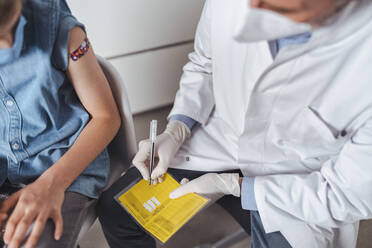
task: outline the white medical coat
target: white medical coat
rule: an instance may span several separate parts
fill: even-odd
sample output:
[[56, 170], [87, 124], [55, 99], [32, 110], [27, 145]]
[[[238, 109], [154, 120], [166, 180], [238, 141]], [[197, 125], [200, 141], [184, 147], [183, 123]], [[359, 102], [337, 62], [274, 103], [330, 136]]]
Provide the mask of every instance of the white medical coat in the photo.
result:
[[255, 197], [266, 233], [280, 231], [294, 248], [335, 247], [355, 247], [360, 219], [372, 218], [372, 0], [362, 0], [350, 3], [343, 11], [329, 21], [324, 27], [316, 29], [309, 43], [282, 48], [274, 61], [267, 42], [239, 43], [234, 40], [237, 15], [248, 0], [207, 0], [197, 31], [194, 52], [190, 54], [190, 61], [184, 68], [184, 72], [171, 114], [185, 114], [202, 124], [193, 130], [192, 136], [182, 147], [175, 158], [173, 167], [194, 170], [213, 171], [241, 169], [245, 176], [255, 176]]

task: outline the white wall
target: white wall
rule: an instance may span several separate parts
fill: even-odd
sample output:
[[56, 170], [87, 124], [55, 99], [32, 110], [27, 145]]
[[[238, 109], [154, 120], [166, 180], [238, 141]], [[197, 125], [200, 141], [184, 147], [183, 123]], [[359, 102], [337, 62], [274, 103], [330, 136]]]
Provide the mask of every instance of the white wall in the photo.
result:
[[197, 23], [200, 15], [204, 0], [67, 0], [74, 15], [86, 25], [88, 35], [96, 53], [108, 59], [118, 69], [126, 84], [133, 113], [142, 112], [172, 103], [177, 89], [183, 65], [187, 62], [187, 54], [192, 51], [192, 44]]

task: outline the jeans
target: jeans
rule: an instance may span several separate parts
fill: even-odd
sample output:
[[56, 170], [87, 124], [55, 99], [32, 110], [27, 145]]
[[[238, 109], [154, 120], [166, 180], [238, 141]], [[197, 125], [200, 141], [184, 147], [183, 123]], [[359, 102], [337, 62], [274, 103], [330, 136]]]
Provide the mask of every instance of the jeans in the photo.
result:
[[[156, 248], [155, 240], [142, 229], [132, 218], [114, 199], [117, 194], [135, 180], [141, 177], [140, 173], [136, 168], [132, 167], [107, 190], [102, 194], [97, 206], [98, 214], [105, 236], [111, 248]], [[232, 215], [247, 233], [251, 234], [251, 248], [271, 247], [280, 248], [289, 248], [291, 247], [287, 241], [281, 233], [277, 232], [266, 234], [263, 227], [258, 211], [250, 211], [242, 209], [240, 198], [228, 195], [219, 199], [216, 203], [220, 205]], [[201, 171], [194, 171], [175, 169], [169, 169], [168, 171], [175, 179], [179, 181], [183, 178], [194, 179], [206, 173]], [[226, 173], [240, 173], [240, 171], [230, 171]]]

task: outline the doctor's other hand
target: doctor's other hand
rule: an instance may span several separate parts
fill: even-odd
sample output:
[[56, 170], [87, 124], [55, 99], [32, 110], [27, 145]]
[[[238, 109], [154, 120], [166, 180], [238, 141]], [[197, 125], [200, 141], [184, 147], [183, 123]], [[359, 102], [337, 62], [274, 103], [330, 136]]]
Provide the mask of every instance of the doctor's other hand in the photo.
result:
[[[158, 182], [162, 182], [162, 177], [166, 172], [177, 152], [186, 139], [190, 137], [191, 133], [190, 129], [184, 123], [180, 121], [175, 120], [169, 122], [164, 132], [157, 137], [155, 145], [155, 157], [159, 160], [153, 169], [151, 176], [152, 182], [153, 184], [157, 184]], [[149, 167], [148, 167], [150, 159], [151, 147], [152, 146], [151, 141], [148, 139], [140, 142], [139, 145], [139, 150], [133, 160], [133, 165], [138, 169], [142, 176], [145, 180], [149, 180]]]
[[211, 196], [226, 195], [233, 195], [240, 198], [241, 192], [241, 184], [240, 175], [237, 173], [227, 173], [221, 174], [213, 173], [209, 173], [190, 181], [184, 178], [181, 182], [181, 186], [172, 192], [171, 192], [169, 196], [171, 199], [175, 199], [187, 194], [192, 193], [197, 193], [203, 195]]

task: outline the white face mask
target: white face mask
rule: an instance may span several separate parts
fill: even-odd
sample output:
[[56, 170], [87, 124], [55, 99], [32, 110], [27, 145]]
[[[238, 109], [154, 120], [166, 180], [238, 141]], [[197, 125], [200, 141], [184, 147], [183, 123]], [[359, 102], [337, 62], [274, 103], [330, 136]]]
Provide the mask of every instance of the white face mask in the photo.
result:
[[245, 5], [241, 13], [238, 14], [237, 29], [234, 36], [235, 40], [239, 42], [248, 42], [269, 41], [309, 32], [313, 29], [310, 24], [298, 23], [291, 20], [281, 15], [274, 12], [262, 9], [252, 8], [251, 9], [249, 1], [242, 1]]

